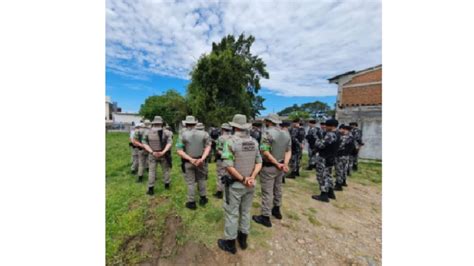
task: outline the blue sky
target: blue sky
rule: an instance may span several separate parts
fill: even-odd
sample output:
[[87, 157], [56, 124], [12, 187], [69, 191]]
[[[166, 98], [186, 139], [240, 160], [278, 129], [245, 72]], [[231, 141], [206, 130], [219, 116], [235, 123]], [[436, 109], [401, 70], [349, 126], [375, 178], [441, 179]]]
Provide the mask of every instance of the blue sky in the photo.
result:
[[352, 70], [357, 70], [381, 64], [381, 2], [376, 0], [340, 1], [222, 1], [197, 0], [193, 1], [151, 1], [107, 0], [106, 11], [106, 93], [126, 111], [137, 111], [147, 96], [161, 93], [167, 89], [174, 88], [184, 94], [186, 86], [189, 82], [189, 73], [199, 56], [210, 52], [212, 44], [228, 34], [238, 35], [243, 32], [255, 36], [256, 40], [252, 47], [252, 53], [260, 56], [266, 63], [271, 79], [261, 81], [263, 89], [260, 94], [267, 99], [264, 104], [267, 109], [261, 113], [276, 112], [287, 106], [320, 100], [331, 105], [335, 102], [336, 86], [327, 82], [327, 78]]

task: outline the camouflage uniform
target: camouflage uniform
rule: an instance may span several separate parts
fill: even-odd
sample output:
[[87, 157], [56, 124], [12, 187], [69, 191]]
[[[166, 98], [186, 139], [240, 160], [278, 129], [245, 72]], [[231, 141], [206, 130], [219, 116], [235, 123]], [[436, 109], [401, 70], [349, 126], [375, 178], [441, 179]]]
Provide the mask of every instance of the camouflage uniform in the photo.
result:
[[[147, 131], [143, 136], [143, 143], [149, 146], [154, 152], [163, 150], [167, 144], [172, 144], [172, 135], [171, 131], [161, 128], [157, 128], [153, 127]], [[154, 187], [156, 179], [156, 172], [157, 164], [160, 164], [162, 169], [163, 174], [163, 178], [165, 185], [169, 185], [171, 181], [170, 174], [171, 158], [166, 154], [158, 158], [157, 158], [151, 154], [148, 157], [149, 168], [148, 183], [148, 188]], [[147, 152], [143, 151], [145, 153]]]
[[347, 178], [347, 173], [349, 165], [349, 159], [350, 155], [354, 148], [354, 142], [352, 137], [349, 133], [345, 135], [341, 135], [341, 139], [340, 143], [335, 162], [336, 178], [336, 182], [339, 184], [344, 184]]
[[[193, 128], [192, 129], [184, 130], [180, 136], [176, 144], [177, 150], [182, 150], [191, 157], [195, 159], [201, 158], [205, 148], [211, 145], [211, 140], [209, 134], [204, 131]], [[198, 183], [199, 194], [201, 197], [206, 197], [206, 183], [208, 172], [208, 166], [206, 161], [198, 167], [185, 160], [185, 178], [188, 188], [187, 202], [195, 202], [195, 184]]]
[[[138, 156], [139, 149], [132, 144], [131, 140], [130, 141], [129, 146], [130, 146], [132, 154], [131, 159], [132, 163], [131, 168], [132, 173], [135, 173], [139, 167], [139, 163]], [[134, 136], [139, 129], [137, 127], [136, 129], [132, 129], [130, 133], [130, 139], [134, 138]]]
[[304, 128], [300, 127], [296, 128], [297, 127], [293, 127], [289, 129], [289, 132], [291, 136], [292, 149], [292, 153], [290, 163], [290, 167], [293, 175], [294, 174], [299, 175], [300, 162], [302, 157], [302, 153], [303, 153], [301, 146], [302, 145], [305, 138], [305, 132]]
[[317, 153], [315, 149], [315, 143], [316, 139], [321, 139], [322, 137], [322, 133], [321, 128], [313, 126], [315, 127], [310, 127], [307, 133], [306, 138], [306, 139], [308, 143], [308, 163], [310, 168], [314, 168], [315, 167], [316, 159], [316, 155]]
[[334, 165], [336, 156], [337, 150], [339, 146], [340, 138], [338, 132], [334, 131], [327, 131], [323, 139], [317, 139], [315, 142], [315, 146], [318, 152], [318, 156], [316, 158], [316, 171], [318, 183], [319, 183], [321, 192], [327, 192], [334, 187], [331, 175], [331, 170]]
[[[238, 231], [244, 234], [248, 234], [250, 230], [250, 223], [251, 217], [250, 212], [252, 204], [252, 200], [254, 195], [254, 187], [247, 187], [240, 182], [235, 181], [230, 185], [226, 185], [225, 190], [225, 200], [224, 204], [225, 216], [224, 239], [232, 240], [237, 238]], [[256, 164], [262, 163], [262, 159], [258, 147], [257, 141], [251, 137], [246, 131], [238, 131], [225, 142], [222, 158], [224, 159], [224, 167], [234, 167], [242, 176], [246, 177], [251, 176]]]
[[354, 170], [356, 170], [358, 165], [358, 153], [361, 146], [365, 144], [363, 143], [362, 138], [362, 131], [358, 128], [354, 127], [353, 129], [352, 127], [351, 133], [353, 137], [355, 145], [355, 148], [351, 156], [350, 157], [350, 168]]

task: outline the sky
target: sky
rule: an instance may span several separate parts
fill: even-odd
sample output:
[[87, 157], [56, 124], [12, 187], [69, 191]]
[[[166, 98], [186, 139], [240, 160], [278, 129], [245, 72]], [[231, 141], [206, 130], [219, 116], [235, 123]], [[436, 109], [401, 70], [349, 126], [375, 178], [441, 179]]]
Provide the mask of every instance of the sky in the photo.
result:
[[213, 42], [218, 42], [228, 34], [238, 35], [242, 33], [253, 35], [256, 39], [252, 47], [252, 53], [261, 57], [267, 65], [270, 78], [261, 81], [262, 89], [259, 94], [266, 98], [264, 105], [266, 109], [262, 114], [279, 111], [287, 106], [320, 100], [332, 106], [336, 100], [337, 85], [328, 83], [327, 78], [352, 70], [358, 70], [381, 64], [381, 2], [374, 0], [359, 0], [333, 1], [329, 0], [307, 1], [146, 1], [107, 0], [106, 7], [106, 95], [116, 101], [123, 111], [137, 112], [147, 96], [159, 95], [169, 88], [173, 88], [184, 94], [189, 83], [189, 73], [199, 57], [210, 52]]

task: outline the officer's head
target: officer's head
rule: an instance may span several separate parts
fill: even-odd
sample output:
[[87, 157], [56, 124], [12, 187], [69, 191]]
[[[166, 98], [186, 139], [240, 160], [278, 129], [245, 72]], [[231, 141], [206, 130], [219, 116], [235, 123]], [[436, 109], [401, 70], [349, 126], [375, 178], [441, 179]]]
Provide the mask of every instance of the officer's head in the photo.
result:
[[236, 132], [243, 131], [247, 131], [251, 128], [251, 124], [247, 123], [247, 119], [245, 115], [241, 114], [238, 114], [234, 115], [233, 119], [229, 124], [233, 129]]
[[232, 127], [227, 123], [223, 123], [221, 126], [221, 131], [224, 132], [228, 133], [232, 131]]
[[275, 126], [281, 123], [282, 122], [277, 114], [271, 113], [273, 114], [269, 114], [264, 120], [266, 127]]
[[194, 116], [189, 115], [185, 117], [187, 118], [181, 122], [184, 123], [187, 128], [191, 128], [195, 127], [198, 122]]
[[316, 120], [315, 119], [312, 119], [308, 120], [308, 123], [310, 127], [314, 127], [316, 124]]
[[294, 127], [299, 127], [300, 125], [300, 120], [301, 122], [300, 118], [296, 118], [291, 122], [293, 122], [292, 125]]
[[280, 125], [281, 128], [284, 129], [288, 129], [286, 128], [290, 127], [291, 123], [288, 121], [283, 121]]
[[260, 121], [255, 121], [252, 123], [252, 127], [255, 128], [259, 128], [257, 129], [261, 128], [262, 124]]
[[320, 124], [320, 128], [324, 131], [326, 130], [326, 123], [325, 122], [321, 122]]
[[336, 130], [338, 125], [338, 121], [335, 119], [328, 119], [328, 121], [327, 119], [325, 123], [326, 125], [326, 130], [328, 131], [332, 131]]
[[163, 120], [161, 116], [155, 116], [152, 122], [151, 121], [151, 125], [154, 129], [155, 128], [161, 129], [163, 125]]
[[350, 126], [354, 128], [354, 127], [357, 128], [358, 127], [358, 123], [356, 122], [350, 122], [349, 125]]
[[345, 130], [346, 125], [342, 124], [338, 126], [340, 127], [339, 128], [338, 131], [342, 134], [346, 134], [346, 128]]

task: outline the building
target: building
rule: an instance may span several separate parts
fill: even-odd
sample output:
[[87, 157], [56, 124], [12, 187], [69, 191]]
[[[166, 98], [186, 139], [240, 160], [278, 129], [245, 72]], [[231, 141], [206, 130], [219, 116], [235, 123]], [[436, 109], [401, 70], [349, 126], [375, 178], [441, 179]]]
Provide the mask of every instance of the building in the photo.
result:
[[137, 113], [127, 113], [117, 112], [113, 112], [112, 114], [112, 118], [113, 124], [128, 125], [135, 125], [139, 123], [142, 119], [142, 117]]
[[365, 146], [361, 149], [359, 154], [360, 158], [382, 160], [382, 65], [378, 65], [373, 67], [358, 71], [352, 71], [344, 73], [328, 79], [329, 83], [338, 84], [336, 108], [336, 118], [341, 123], [347, 124], [350, 122], [357, 122], [363, 133], [363, 139]]
[[110, 97], [106, 95], [105, 110], [105, 114], [106, 130], [112, 130], [129, 131], [131, 127], [139, 123], [143, 118], [137, 113], [130, 113], [122, 112], [122, 108], [118, 107], [117, 102], [112, 102]]

